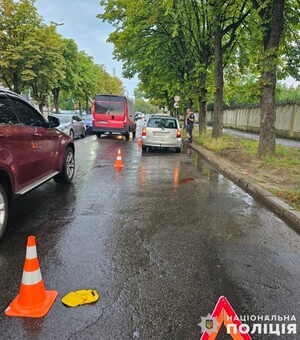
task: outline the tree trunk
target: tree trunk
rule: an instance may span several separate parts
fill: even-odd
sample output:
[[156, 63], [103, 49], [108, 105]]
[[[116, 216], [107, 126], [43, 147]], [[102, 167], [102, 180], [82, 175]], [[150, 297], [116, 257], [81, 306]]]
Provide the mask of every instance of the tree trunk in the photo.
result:
[[43, 111], [44, 103], [39, 103], [39, 110], [43, 115]]
[[88, 115], [89, 111], [89, 99], [87, 95], [86, 97], [86, 112]]
[[221, 29], [222, 28], [218, 27], [215, 32], [215, 50], [214, 54], [215, 58], [215, 84], [214, 103], [213, 118], [213, 122], [212, 137], [217, 138], [221, 137], [222, 133], [223, 123], [223, 83], [223, 72], [222, 49], [221, 43], [222, 39], [222, 34]]
[[206, 132], [207, 118], [207, 98], [206, 79], [206, 73], [205, 73], [201, 75], [200, 80], [200, 87], [199, 104], [199, 134], [204, 133]]
[[261, 98], [260, 103], [261, 107], [260, 136], [258, 152], [258, 157], [263, 157], [269, 155], [274, 155], [276, 151], [276, 137], [275, 133], [276, 111], [275, 93], [276, 85], [276, 78], [277, 62], [278, 48], [283, 29], [283, 23], [284, 19], [283, 15], [284, 11], [284, 0], [273, 0], [272, 7], [270, 10], [270, 17], [264, 31], [264, 45], [263, 68], [261, 78], [262, 85], [261, 92]]
[[[267, 155], [271, 155], [275, 154], [276, 150], [276, 136], [275, 132], [276, 112], [275, 94], [276, 82], [276, 66], [274, 70], [270, 71], [262, 72], [261, 80], [264, 85], [261, 90], [260, 111], [261, 111], [260, 124], [260, 135], [258, 153], [258, 157], [263, 157]], [[268, 61], [271, 62], [270, 57], [267, 57]], [[267, 60], [263, 63], [266, 65]]]
[[52, 90], [53, 98], [55, 110], [56, 113], [59, 113], [59, 94], [60, 90], [59, 88], [55, 88], [53, 89]]
[[20, 94], [21, 92], [19, 88], [19, 80], [18, 76], [16, 72], [14, 72], [13, 75], [13, 86], [12, 90], [10, 87], [9, 89], [16, 93]]

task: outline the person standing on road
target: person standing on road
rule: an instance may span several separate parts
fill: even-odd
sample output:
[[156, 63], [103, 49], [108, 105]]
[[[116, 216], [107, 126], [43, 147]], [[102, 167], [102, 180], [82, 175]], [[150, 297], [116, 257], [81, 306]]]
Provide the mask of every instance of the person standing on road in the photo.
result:
[[193, 141], [193, 130], [195, 117], [192, 109], [188, 109], [187, 112], [187, 127], [186, 129], [189, 136], [188, 143], [192, 143]]

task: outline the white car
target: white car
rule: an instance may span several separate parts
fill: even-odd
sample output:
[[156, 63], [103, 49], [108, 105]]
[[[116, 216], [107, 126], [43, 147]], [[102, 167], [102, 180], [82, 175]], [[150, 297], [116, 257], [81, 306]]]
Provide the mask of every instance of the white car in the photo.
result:
[[79, 115], [75, 114], [54, 114], [51, 116], [54, 116], [58, 118], [60, 122], [60, 124], [57, 128], [65, 133], [71, 137], [72, 139], [82, 137], [80, 138], [84, 138], [86, 134], [86, 129], [84, 121]]
[[179, 122], [175, 117], [164, 115], [152, 115], [146, 120], [145, 125], [143, 129], [141, 138], [142, 142], [142, 150], [145, 151], [149, 150], [154, 147], [161, 148], [175, 148], [176, 152], [180, 153], [182, 144], [182, 133]]

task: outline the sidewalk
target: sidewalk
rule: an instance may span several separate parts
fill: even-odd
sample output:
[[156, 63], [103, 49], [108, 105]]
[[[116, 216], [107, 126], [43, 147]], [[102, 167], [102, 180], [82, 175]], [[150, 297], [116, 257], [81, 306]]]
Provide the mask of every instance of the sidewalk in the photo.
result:
[[[223, 133], [240, 136], [241, 137], [252, 139], [259, 140], [259, 135], [254, 133], [240, 131], [240, 130], [231, 129], [227, 128], [223, 128]], [[278, 144], [290, 147], [299, 148], [300, 148], [300, 141], [288, 139], [280, 138], [276, 138], [276, 144]]]
[[254, 197], [259, 199], [271, 210], [279, 217], [285, 222], [295, 229], [299, 234], [300, 230], [300, 212], [295, 210], [290, 206], [281, 200], [276, 197], [268, 191], [261, 187], [257, 184], [252, 182], [248, 179], [243, 177], [240, 173], [227, 169], [225, 163], [211, 151], [208, 150], [199, 145], [193, 144], [189, 144], [190, 147], [197, 152], [207, 160], [223, 174], [234, 183], [249, 194]]

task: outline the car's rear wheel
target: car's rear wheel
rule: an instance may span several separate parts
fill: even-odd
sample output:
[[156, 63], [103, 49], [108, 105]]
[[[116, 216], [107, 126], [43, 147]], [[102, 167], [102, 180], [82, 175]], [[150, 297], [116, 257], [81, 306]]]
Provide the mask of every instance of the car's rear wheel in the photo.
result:
[[181, 152], [181, 148], [176, 148], [176, 152], [179, 153]]
[[9, 205], [8, 202], [8, 197], [4, 186], [0, 183], [0, 240], [1, 240], [3, 236], [6, 229], [8, 218]]
[[74, 176], [75, 166], [75, 161], [74, 152], [72, 148], [68, 147], [66, 151], [64, 156], [64, 160], [61, 171], [59, 174], [54, 177], [54, 181], [58, 183], [61, 183], [66, 184], [71, 182]]

